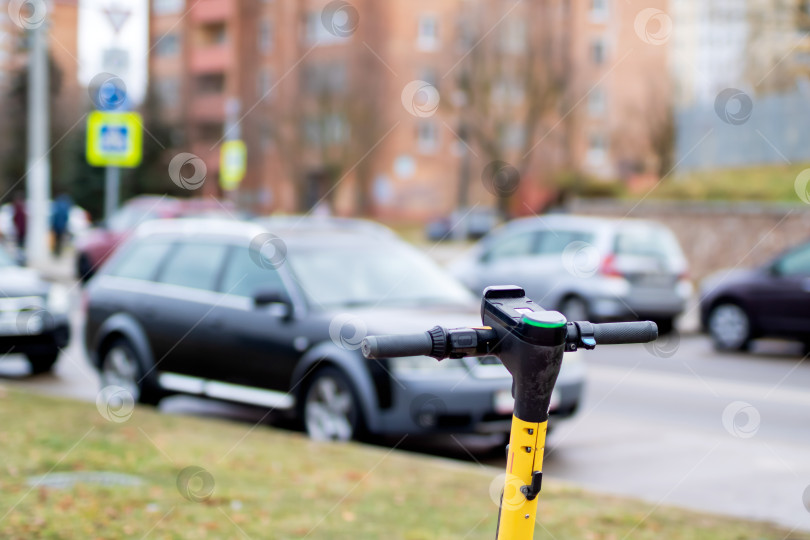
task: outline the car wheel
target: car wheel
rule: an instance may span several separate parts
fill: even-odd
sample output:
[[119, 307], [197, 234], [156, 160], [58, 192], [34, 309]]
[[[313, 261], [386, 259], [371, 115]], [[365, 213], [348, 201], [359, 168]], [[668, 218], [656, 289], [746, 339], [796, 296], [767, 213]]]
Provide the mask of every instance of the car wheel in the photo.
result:
[[570, 296], [565, 298], [560, 305], [559, 310], [569, 321], [586, 321], [590, 320], [587, 302], [582, 298], [578, 296]]
[[358, 436], [361, 430], [362, 418], [358, 401], [347, 377], [342, 371], [331, 367], [325, 367], [316, 372], [306, 390], [303, 408], [303, 417], [306, 430], [311, 439], [318, 440], [348, 441]]
[[656, 324], [658, 328], [658, 332], [659, 336], [663, 336], [672, 332], [674, 328], [674, 318], [670, 317], [666, 317], [662, 318], [656, 318], [652, 319]]
[[37, 354], [31, 354], [27, 355], [27, 359], [30, 365], [32, 374], [39, 374], [49, 372], [57, 360], [60, 351], [56, 350], [52, 352]]
[[751, 338], [751, 328], [749, 316], [743, 308], [733, 303], [722, 303], [712, 308], [708, 318], [708, 329], [716, 350], [746, 350]]
[[143, 364], [137, 353], [127, 339], [118, 338], [105, 350], [101, 363], [101, 381], [102, 387], [111, 386], [117, 386], [125, 389], [132, 397], [137, 402], [146, 404], [155, 405], [159, 402], [162, 396], [160, 390], [150, 377], [144, 375]]

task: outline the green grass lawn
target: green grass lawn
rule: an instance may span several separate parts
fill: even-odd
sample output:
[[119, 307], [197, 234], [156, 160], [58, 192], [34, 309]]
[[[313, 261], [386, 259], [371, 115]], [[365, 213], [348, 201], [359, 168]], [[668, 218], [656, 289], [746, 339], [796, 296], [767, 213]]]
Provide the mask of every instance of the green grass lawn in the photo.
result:
[[[0, 389], [0, 539], [46, 538], [261, 539], [272, 538], [349, 539], [493, 539], [497, 510], [488, 492], [496, 472], [473, 465], [450, 465], [442, 461], [374, 447], [351, 444], [317, 444], [300, 435], [260, 426], [160, 414], [147, 408], [137, 408], [128, 420], [118, 423], [105, 420], [94, 405]], [[575, 539], [809, 539], [808, 535], [787, 532], [771, 526], [661, 507], [616, 497], [599, 496], [546, 481], [543, 487], [536, 538]], [[116, 486], [79, 483], [71, 487], [30, 486], [29, 478], [71, 471], [80, 472], [105, 471], [135, 475], [142, 480], [142, 485]], [[186, 481], [180, 472], [192, 465], [206, 470]]]

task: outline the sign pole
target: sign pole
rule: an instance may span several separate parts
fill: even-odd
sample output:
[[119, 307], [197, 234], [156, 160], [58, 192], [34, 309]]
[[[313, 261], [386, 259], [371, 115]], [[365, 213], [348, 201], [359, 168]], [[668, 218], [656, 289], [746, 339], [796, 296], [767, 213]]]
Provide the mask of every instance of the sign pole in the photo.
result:
[[48, 152], [50, 131], [49, 126], [49, 102], [48, 98], [49, 76], [47, 62], [47, 20], [37, 27], [30, 30], [30, 47], [28, 81], [27, 140], [27, 229], [25, 241], [27, 264], [38, 264], [46, 260], [48, 256], [47, 238], [49, 227], [49, 213], [48, 200], [50, 196], [50, 179], [51, 173]]
[[104, 211], [105, 220], [108, 222], [117, 209], [120, 198], [120, 168], [115, 166], [107, 166], [105, 169], [105, 213]]

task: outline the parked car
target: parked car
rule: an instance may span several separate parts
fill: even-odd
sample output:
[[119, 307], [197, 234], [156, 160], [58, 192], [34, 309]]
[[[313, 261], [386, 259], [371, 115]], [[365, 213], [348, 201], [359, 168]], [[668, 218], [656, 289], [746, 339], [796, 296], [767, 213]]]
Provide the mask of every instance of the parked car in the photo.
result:
[[90, 278], [96, 270], [134, 230], [140, 224], [153, 219], [170, 218], [185, 216], [210, 216], [223, 217], [230, 212], [230, 208], [212, 198], [178, 199], [173, 197], [152, 195], [142, 195], [129, 200], [108, 220], [98, 227], [94, 227], [76, 239], [76, 268], [77, 276], [84, 281]]
[[457, 210], [447, 216], [435, 220], [429, 223], [426, 228], [426, 235], [429, 241], [460, 240], [478, 240], [488, 233], [497, 225], [499, 220], [497, 212], [494, 208], [478, 207]]
[[674, 318], [682, 312], [693, 287], [687, 277], [687, 263], [676, 238], [668, 228], [655, 222], [630, 219], [608, 219], [555, 214], [516, 220], [502, 226], [485, 237], [467, 253], [449, 266], [450, 272], [476, 293], [491, 285], [509, 283], [523, 287], [529, 296], [547, 309], [558, 309], [570, 320], [590, 320], [595, 321], [649, 319], [657, 323], [661, 334], [672, 330]]
[[18, 266], [12, 257], [4, 248], [0, 247], [0, 321], [0, 360], [7, 354], [25, 354], [31, 367], [31, 373], [40, 373], [49, 371], [56, 361], [60, 350], [68, 343], [70, 333], [67, 316], [69, 300], [67, 289], [59, 284], [52, 284], [45, 281], [34, 270]]
[[700, 305], [702, 327], [710, 335], [716, 348], [720, 350], [744, 350], [752, 340], [761, 337], [774, 337], [801, 340], [810, 353], [810, 242], [793, 248], [759, 268], [727, 270], [716, 273], [705, 279], [701, 284]]
[[[169, 393], [182, 393], [285, 410], [300, 418], [313, 438], [346, 440], [360, 433], [508, 432], [512, 409], [511, 378], [497, 358], [442, 360], [425, 357], [365, 360], [360, 352], [360, 341], [367, 335], [425, 330], [437, 324], [453, 327], [480, 325], [479, 300], [425, 256], [378, 225], [336, 228], [305, 218], [300, 227], [273, 230], [255, 223], [231, 221], [165, 220], [147, 222], [86, 286], [86, 345], [105, 385], [124, 387], [137, 401], [154, 404]], [[579, 402], [585, 373], [575, 352], [563, 364], [551, 412], [557, 419], [574, 413]]]

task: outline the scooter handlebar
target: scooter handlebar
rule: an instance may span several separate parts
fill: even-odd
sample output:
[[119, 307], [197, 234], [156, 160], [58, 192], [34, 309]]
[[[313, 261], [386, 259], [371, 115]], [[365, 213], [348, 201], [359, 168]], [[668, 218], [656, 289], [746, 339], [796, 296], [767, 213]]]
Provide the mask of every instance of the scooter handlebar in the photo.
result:
[[658, 329], [656, 324], [651, 321], [639, 321], [637, 322], [627, 322], [594, 324], [585, 322], [576, 322], [575, 324], [584, 335], [587, 331], [587, 326], [590, 326], [592, 335], [596, 344], [617, 344], [648, 343], [656, 340], [658, 336]]
[[362, 341], [361, 350], [364, 356], [369, 359], [414, 356], [426, 356], [431, 354], [433, 347], [433, 342], [429, 332], [422, 332], [417, 334], [390, 335], [372, 336], [367, 337]]

